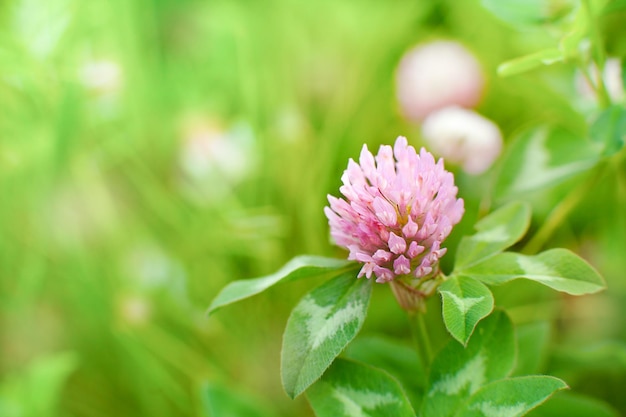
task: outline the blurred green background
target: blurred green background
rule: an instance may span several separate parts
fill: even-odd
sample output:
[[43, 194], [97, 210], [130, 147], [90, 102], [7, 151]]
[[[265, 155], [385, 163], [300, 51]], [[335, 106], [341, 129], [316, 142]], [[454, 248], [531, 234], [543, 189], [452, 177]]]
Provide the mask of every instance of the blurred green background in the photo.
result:
[[[538, 123], [555, 124], [584, 135], [589, 116], [574, 89], [574, 66], [561, 65], [505, 79], [495, 76], [498, 63], [558, 43], [557, 28], [546, 24], [521, 31], [497, 20], [476, 1], [272, 0], [8, 0], [0, 3], [0, 416], [313, 416], [304, 398], [292, 401], [281, 391], [279, 367], [281, 336], [290, 310], [306, 291], [321, 281], [289, 284], [206, 317], [204, 311], [219, 289], [232, 280], [268, 274], [294, 255], [305, 253], [343, 257], [345, 253], [331, 245], [323, 210], [328, 192], [337, 195], [342, 170], [365, 142], [372, 150], [405, 134], [414, 146], [420, 146], [419, 126], [402, 118], [395, 96], [394, 75], [402, 54], [416, 44], [438, 38], [459, 40], [479, 58], [488, 83], [478, 111], [499, 124], [507, 143], [520, 128]], [[550, 321], [552, 349], [545, 359], [544, 371], [563, 377], [578, 392], [599, 397], [626, 412], [626, 331], [623, 318], [626, 312], [626, 176], [623, 163], [617, 177], [609, 177], [580, 204], [548, 244], [568, 247], [583, 255], [605, 275], [610, 289], [602, 294], [574, 300], [535, 286], [516, 282], [496, 290], [496, 303], [508, 307], [517, 323]], [[365, 330], [409, 340], [406, 319], [385, 286], [377, 286]], [[467, 215], [448, 241], [451, 258], [460, 235], [470, 231], [491, 176], [472, 177], [457, 171], [460, 194], [466, 199]], [[616, 12], [600, 21], [609, 54], [620, 57], [626, 52], [624, 13]], [[561, 196], [575, 187], [574, 181], [537, 200], [533, 230]], [[436, 299], [432, 301], [428, 319], [438, 347], [446, 342]]]

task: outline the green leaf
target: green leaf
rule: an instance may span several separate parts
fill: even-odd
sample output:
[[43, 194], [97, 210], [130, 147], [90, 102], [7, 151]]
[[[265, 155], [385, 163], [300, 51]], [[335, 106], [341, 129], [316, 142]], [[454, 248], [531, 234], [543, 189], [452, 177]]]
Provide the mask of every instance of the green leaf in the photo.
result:
[[223, 306], [233, 303], [260, 293], [281, 282], [288, 282], [303, 278], [321, 275], [327, 272], [343, 268], [350, 264], [348, 261], [316, 256], [303, 255], [294, 258], [284, 265], [280, 270], [273, 274], [259, 278], [235, 281], [228, 284], [215, 298], [212, 302], [208, 310], [207, 314], [211, 314]]
[[79, 363], [79, 356], [74, 352], [61, 352], [63, 353], [46, 354], [32, 360], [27, 367], [18, 372], [5, 374], [0, 385], [0, 415], [13, 417], [22, 416], [46, 416], [57, 415], [58, 404], [61, 398], [63, 390], [70, 376], [76, 369]]
[[565, 59], [562, 51], [558, 48], [549, 48], [505, 62], [499, 65], [497, 69], [498, 76], [506, 77], [523, 73], [543, 66], [547, 66], [556, 63], [561, 62]]
[[603, 149], [603, 156], [610, 156], [620, 151], [626, 143], [626, 107], [614, 105], [601, 112], [591, 126], [589, 134], [592, 141], [601, 145]]
[[495, 194], [498, 199], [520, 198], [520, 195], [553, 186], [593, 167], [599, 159], [600, 151], [598, 146], [585, 139], [559, 128], [540, 127], [523, 132], [515, 139], [501, 162], [501, 171], [496, 183]]
[[348, 272], [327, 282], [306, 295], [293, 310], [287, 324], [283, 340], [281, 363], [283, 386], [290, 397], [295, 398], [319, 378], [342, 350], [358, 333], [365, 319], [371, 293], [372, 280], [357, 280], [355, 272]]
[[413, 417], [415, 414], [401, 387], [395, 379], [385, 372], [370, 366], [342, 359], [337, 359], [326, 373], [307, 392], [307, 397], [317, 417], [377, 417], [381, 416], [406, 417]]
[[626, 9], [626, 0], [612, 0], [607, 3], [602, 11], [603, 16], [604, 15], [616, 12], [620, 12]]
[[601, 341], [588, 345], [581, 345], [578, 343], [558, 347], [551, 352], [551, 367], [558, 369], [561, 374], [570, 374], [579, 376], [585, 372], [593, 372], [593, 373], [610, 371], [613, 372], [617, 371], [622, 373], [626, 372], [626, 343], [619, 341]]
[[522, 27], [530, 25], [536, 25], [555, 21], [564, 17], [573, 10], [573, 5], [572, 1], [566, 0], [481, 0], [482, 6], [488, 10], [501, 20], [515, 27]]
[[[622, 57], [620, 61], [621, 72], [621, 76], [622, 86], [626, 85], [626, 57]], [[626, 0], [623, 1], [626, 2]]]
[[348, 345], [343, 355], [347, 358], [371, 365], [385, 371], [398, 380], [405, 389], [408, 397], [415, 410], [418, 408], [423, 396], [427, 377], [414, 346], [385, 336], [371, 335], [358, 337]]
[[254, 399], [214, 382], [205, 382], [201, 384], [199, 392], [202, 405], [203, 417], [221, 417], [226, 416], [249, 417], [270, 417], [276, 415], [269, 411], [266, 405], [261, 403], [260, 400]]
[[513, 326], [508, 316], [502, 311], [496, 311], [479, 323], [466, 348], [454, 341], [447, 344], [434, 359], [430, 373], [429, 382], [421, 409], [420, 415], [425, 417], [429, 416], [446, 417], [453, 416], [458, 407], [472, 394], [479, 390], [485, 384], [508, 376], [514, 366], [515, 358], [515, 343]]
[[464, 273], [488, 285], [498, 285], [519, 278], [526, 278], [537, 282], [559, 291], [574, 295], [590, 294], [603, 290], [606, 286], [603, 279], [596, 270], [580, 257], [566, 249], [557, 248], [546, 251], [537, 255], [531, 256], [508, 252], [497, 255], [464, 271]]
[[456, 255], [455, 266], [455, 272], [461, 271], [462, 269], [477, 263], [488, 257], [498, 253], [516, 243], [526, 232], [530, 223], [530, 207], [526, 204], [518, 202], [513, 202], [491, 213], [476, 223], [475, 228], [479, 232], [471, 236], [466, 236], [461, 239]]
[[541, 373], [541, 366], [546, 356], [551, 331], [549, 322], [535, 322], [517, 326], [516, 331], [518, 352], [516, 365], [512, 375], [518, 376]]
[[493, 311], [494, 300], [490, 290], [482, 283], [472, 278], [461, 276], [452, 276], [443, 283], [438, 289], [442, 297], [443, 305], [443, 316], [446, 327], [452, 336], [458, 341], [464, 345], [466, 345], [478, 322]]
[[609, 405], [595, 398], [588, 397], [571, 392], [558, 392], [547, 402], [529, 413], [527, 417], [560, 417], [564, 416], [571, 417], [619, 417], [620, 414]]
[[495, 381], [483, 387], [468, 400], [455, 416], [460, 417], [521, 417], [548, 399], [554, 392], [568, 388], [566, 383], [557, 378], [549, 376], [525, 376]]
[[586, 14], [583, 14], [577, 17], [577, 24], [574, 30], [564, 35], [559, 42], [559, 47], [565, 59], [576, 59], [581, 56], [581, 51], [584, 47], [583, 41], [587, 38], [589, 23], [586, 18]]

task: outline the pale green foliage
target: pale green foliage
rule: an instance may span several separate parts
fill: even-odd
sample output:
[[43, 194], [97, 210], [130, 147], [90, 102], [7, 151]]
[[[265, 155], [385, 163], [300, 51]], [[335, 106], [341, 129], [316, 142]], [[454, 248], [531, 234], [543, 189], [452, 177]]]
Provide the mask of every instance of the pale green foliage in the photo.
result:
[[306, 395], [318, 417], [413, 417], [415, 414], [401, 387], [395, 379], [385, 372], [367, 365], [341, 359], [337, 359], [323, 377], [308, 390]]
[[515, 357], [515, 345], [513, 325], [505, 312], [497, 311], [478, 325], [473, 337], [469, 341], [466, 348], [452, 340], [436, 357], [432, 364], [428, 385], [420, 413], [422, 417], [434, 416], [445, 417], [453, 415], [467, 398], [476, 392], [487, 383], [504, 378], [509, 375], [514, 365]]
[[619, 417], [620, 415], [617, 411], [605, 403], [596, 399], [572, 392], [564, 391], [559, 391], [547, 403], [529, 413], [527, 417], [560, 417], [564, 416], [571, 417]]
[[574, 9], [575, 3], [573, 0], [481, 0], [481, 4], [500, 19], [513, 26], [525, 27], [531, 25], [543, 24], [556, 21], [562, 18]]
[[505, 62], [499, 65], [497, 69], [498, 75], [505, 77], [514, 75], [528, 71], [539, 67], [553, 64], [558, 62], [562, 62], [564, 58], [561, 50], [557, 48], [549, 48], [526, 56], [520, 57], [510, 61]]
[[283, 340], [281, 363], [283, 385], [288, 395], [293, 398], [300, 394], [316, 381], [350, 341], [355, 337], [364, 322], [368, 307], [372, 284], [371, 280], [357, 280], [354, 273], [348, 272], [327, 282], [306, 295], [293, 310], [287, 324]]
[[472, 278], [461, 276], [453, 276], [442, 284], [439, 288], [439, 292], [442, 296], [443, 304], [443, 316], [446, 327], [453, 337], [461, 343], [465, 345], [469, 339], [477, 323], [486, 316], [491, 313], [494, 303], [493, 297], [490, 290], [482, 283]]
[[273, 417], [275, 416], [259, 398], [250, 397], [234, 390], [221, 384], [204, 382], [199, 389], [199, 395], [202, 402], [202, 406], [205, 416], [210, 417], [230, 416], [235, 417]]
[[557, 128], [540, 127], [528, 130], [514, 138], [501, 163], [502, 169], [497, 181], [495, 191], [496, 197], [503, 199], [520, 198], [520, 195], [558, 184], [593, 167], [599, 159], [599, 147], [582, 137], [565, 130]]
[[626, 109], [620, 105], [614, 105], [600, 112], [592, 125], [591, 125], [589, 134], [590, 138], [593, 142], [599, 143], [603, 150], [602, 154], [605, 156], [611, 156], [620, 151], [626, 144]]
[[515, 368], [512, 375], [517, 376], [541, 373], [547, 354], [551, 333], [550, 323], [544, 322], [535, 322], [516, 326], [517, 346], [517, 358]]
[[330, 271], [334, 271], [346, 266], [350, 262], [342, 260], [317, 256], [310, 256], [303, 255], [294, 258], [287, 263], [277, 272], [267, 276], [258, 278], [231, 282], [225, 287], [220, 292], [213, 300], [208, 310], [209, 315], [224, 306], [260, 293], [280, 282], [288, 282], [302, 278], [318, 276]]
[[513, 202], [491, 213], [476, 223], [475, 228], [478, 232], [474, 235], [463, 237], [458, 248], [455, 261], [455, 272], [458, 273], [464, 269], [500, 252], [517, 242], [526, 232], [530, 223], [530, 210], [529, 206], [520, 202]]
[[566, 384], [558, 378], [547, 376], [525, 376], [495, 381], [485, 386], [471, 396], [459, 411], [454, 416], [459, 417], [521, 417], [548, 399], [554, 392], [567, 388]]
[[[287, 316], [302, 294], [349, 267], [343, 260], [293, 264], [279, 274], [233, 285], [216, 299], [219, 314], [204, 314], [216, 294], [230, 282], [273, 272], [296, 254], [309, 253], [345, 259], [345, 253], [329, 244], [328, 227], [322, 211], [327, 193], [336, 193], [348, 157], [356, 158], [364, 142], [372, 150], [404, 133], [419, 148], [419, 127], [404, 119], [396, 103], [396, 70], [404, 53], [424, 41], [440, 38], [459, 42], [476, 56], [485, 77], [485, 93], [476, 111], [499, 126], [504, 140], [504, 153], [493, 170], [475, 178], [457, 170], [454, 176], [468, 213], [448, 239], [442, 269], [458, 276], [516, 243], [512, 226], [525, 224], [519, 216], [478, 231], [483, 241], [457, 245], [462, 234], [471, 233], [472, 219], [505, 200], [521, 199], [533, 205], [533, 235], [561, 198], [580, 193], [578, 202], [539, 247], [563, 245], [581, 254], [608, 279], [609, 292], [575, 300], [525, 280], [500, 286], [498, 295], [513, 287], [516, 293], [495, 301], [518, 321], [560, 318], [552, 336], [517, 325], [518, 359], [512, 375], [540, 372], [562, 376], [575, 392], [599, 398], [559, 395], [530, 413], [534, 416], [603, 417], [625, 414], [626, 373], [624, 279], [626, 267], [626, 197], [623, 138], [623, 102], [582, 97], [576, 90], [575, 73], [594, 64], [601, 70], [604, 58], [624, 58], [625, 45], [624, 0], [581, 0], [594, 11], [588, 16], [569, 0], [465, 1], [247, 0], [7, 0], [0, 3], [0, 381], [0, 415], [27, 417], [213, 417], [248, 416], [311, 417], [314, 412], [304, 399], [291, 401], [280, 386], [278, 353]], [[391, 372], [415, 408], [419, 410], [428, 372], [449, 362], [418, 363], [405, 317], [386, 286], [372, 285], [375, 289], [361, 336], [380, 334], [398, 341], [347, 345], [350, 357]], [[450, 360], [463, 378], [446, 380], [439, 388], [451, 392], [463, 381], [466, 389], [481, 385], [471, 374], [501, 363], [509, 345], [493, 334], [494, 350]], [[444, 329], [437, 300], [429, 300], [426, 322], [434, 353], [451, 340], [457, 352], [466, 352]], [[251, 158], [244, 161], [205, 153], [213, 145], [187, 148], [197, 140], [211, 142], [217, 135]], [[500, 79], [495, 72], [500, 62], [535, 54], [520, 67], [502, 67], [518, 74]], [[184, 164], [191, 151], [207, 176], [190, 176]], [[323, 327], [313, 344], [323, 351], [323, 340], [341, 335]], [[597, 170], [604, 174], [585, 190], [579, 182]], [[88, 76], [93, 64], [105, 64], [113, 73]], [[482, 334], [480, 320], [468, 343], [467, 353]], [[241, 177], [226, 175], [237, 166], [245, 168]], [[507, 242], [491, 245], [507, 229]], [[599, 400], [610, 402], [618, 411], [613, 412]], [[542, 350], [540, 363], [529, 360]]]
[[458, 247], [454, 270], [451, 276], [440, 286], [439, 290], [443, 300], [443, 316], [446, 327], [453, 337], [463, 344], [467, 343], [477, 323], [492, 311], [494, 302], [491, 292], [487, 287], [474, 279], [464, 275], [463, 271], [496, 255], [516, 242], [525, 234], [530, 222], [530, 210], [527, 205], [517, 202], [513, 202], [491, 213], [476, 223], [475, 227], [478, 232], [473, 235], [463, 237]]
[[558, 248], [546, 251], [534, 256], [525, 255], [509, 252], [500, 254], [466, 270], [466, 274], [489, 285], [498, 285], [520, 277], [535, 281], [559, 291], [574, 295], [590, 294], [603, 290], [606, 286], [604, 280], [593, 267], [581, 258], [570, 251]]
[[49, 415], [53, 415], [58, 405], [58, 396], [71, 373], [76, 369], [78, 362], [75, 353], [65, 352], [39, 358], [31, 363], [26, 372], [20, 375], [8, 375], [0, 386], [0, 414], [4, 417], [20, 417], [24, 416], [31, 417]]
[[513, 326], [505, 313], [498, 311], [478, 325], [475, 335], [469, 342], [466, 348], [452, 342], [445, 347], [434, 360], [429, 385], [420, 413], [422, 417], [434, 416], [477, 417], [520, 417], [543, 402], [556, 391], [568, 387], [565, 383], [557, 378], [546, 376], [531, 376], [508, 378], [514, 367], [516, 355]]
[[358, 337], [350, 343], [344, 352], [343, 356], [378, 368], [387, 372], [398, 380], [415, 409], [419, 408], [425, 387], [427, 376], [425, 369], [414, 346], [404, 341], [378, 335], [365, 335]]

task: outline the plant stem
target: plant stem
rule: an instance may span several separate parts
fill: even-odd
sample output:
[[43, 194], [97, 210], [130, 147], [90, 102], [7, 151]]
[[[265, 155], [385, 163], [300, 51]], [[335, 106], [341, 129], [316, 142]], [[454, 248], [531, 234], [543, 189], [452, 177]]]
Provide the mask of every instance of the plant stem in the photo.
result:
[[424, 313], [419, 311], [415, 311], [408, 313], [410, 327], [413, 340], [415, 344], [426, 376], [428, 373], [427, 371], [432, 359], [432, 349], [430, 343], [430, 339], [426, 327], [424, 317]]
[[542, 225], [532, 238], [523, 248], [521, 252], [527, 254], [533, 254], [539, 252], [556, 229], [566, 218], [569, 214], [580, 202], [595, 185], [604, 171], [601, 167], [595, 171], [581, 187], [575, 190], [568, 195], [558, 204], [554, 208], [550, 213]]
[[[592, 45], [593, 61], [595, 62], [597, 70], [597, 80], [590, 83], [596, 91], [599, 100], [600, 108], [606, 108], [611, 104], [611, 100], [605, 85], [603, 77], [606, 58], [605, 55], [601, 35], [591, 5], [590, 0], [582, 0], [582, 5], [587, 15], [589, 25], [589, 29]], [[582, 68], [584, 74], [585, 72], [586, 68]], [[592, 78], [587, 75], [588, 80]]]

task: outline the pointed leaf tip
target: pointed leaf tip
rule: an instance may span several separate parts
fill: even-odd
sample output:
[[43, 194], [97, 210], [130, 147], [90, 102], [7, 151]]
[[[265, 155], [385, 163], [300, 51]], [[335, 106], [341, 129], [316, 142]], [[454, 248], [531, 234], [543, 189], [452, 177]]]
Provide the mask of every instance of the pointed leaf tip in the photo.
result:
[[387, 416], [402, 417], [414, 417], [415, 414], [400, 384], [391, 376], [382, 370], [363, 364], [343, 359], [337, 359], [323, 376], [305, 393], [315, 413], [319, 417]]
[[284, 335], [281, 359], [281, 370], [284, 389], [291, 398], [297, 397], [319, 378], [350, 341], [357, 335], [363, 325], [369, 304], [372, 286], [372, 280], [358, 280], [355, 272], [347, 272], [325, 283], [308, 294], [299, 302], [290, 315]]
[[488, 285], [495, 285], [502, 284], [515, 279], [524, 278], [537, 282], [559, 291], [574, 295], [592, 294], [607, 288], [604, 279], [595, 269], [584, 260], [569, 250], [558, 248], [546, 251], [537, 255], [531, 256], [508, 252], [497, 255], [468, 269], [464, 273]]
[[208, 316], [212, 314], [219, 309], [225, 306], [260, 293], [279, 283], [293, 281], [298, 279], [316, 276], [336, 270], [339, 271], [351, 264], [349, 261], [310, 255], [302, 255], [292, 259], [284, 265], [281, 269], [274, 273], [263, 277], [258, 278], [234, 281], [225, 286], [214, 299], [207, 311]]
[[456, 414], [457, 417], [482, 417], [487, 416], [510, 417], [519, 417], [523, 416], [547, 400], [557, 391], [569, 388], [565, 382], [555, 377], [541, 375], [539, 376], [529, 376], [510, 378], [496, 381], [486, 385], [474, 394], [470, 398]]
[[475, 227], [478, 232], [473, 235], [463, 237], [457, 251], [455, 263], [455, 272], [459, 273], [465, 269], [482, 261], [500, 252], [514, 244], [524, 236], [530, 224], [531, 210], [529, 204], [515, 201], [496, 210], [477, 222]]
[[443, 307], [443, 316], [446, 327], [452, 336], [460, 343], [466, 346], [478, 322], [492, 312], [494, 305], [494, 301], [492, 293], [484, 284], [470, 277], [458, 276], [452, 276], [439, 287], [439, 291], [442, 297]]

